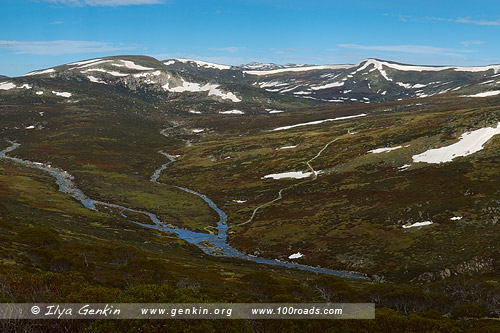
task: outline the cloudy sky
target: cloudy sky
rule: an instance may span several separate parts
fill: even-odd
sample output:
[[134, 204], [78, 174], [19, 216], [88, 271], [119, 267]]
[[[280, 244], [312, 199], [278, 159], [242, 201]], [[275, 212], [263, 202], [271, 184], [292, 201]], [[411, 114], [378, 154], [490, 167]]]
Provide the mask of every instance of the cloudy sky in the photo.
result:
[[322, 64], [355, 63], [370, 57], [415, 64], [478, 65], [500, 63], [500, 3], [496, 1], [429, 0], [411, 1], [376, 0], [324, 1], [275, 0], [234, 0], [228, 1], [206, 0], [0, 0], [0, 7], [0, 74], [15, 76], [31, 71], [79, 60], [109, 55], [130, 54], [150, 55], [160, 59], [180, 57], [197, 59], [227, 64], [239, 64], [254, 61], [262, 62]]

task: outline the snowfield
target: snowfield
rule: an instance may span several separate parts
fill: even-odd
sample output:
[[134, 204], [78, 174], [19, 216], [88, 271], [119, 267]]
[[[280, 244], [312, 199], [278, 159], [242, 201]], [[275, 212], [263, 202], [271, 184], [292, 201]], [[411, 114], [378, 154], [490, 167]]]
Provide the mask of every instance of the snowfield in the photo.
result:
[[61, 92], [53, 91], [51, 92], [57, 96], [68, 98], [72, 96], [72, 94], [68, 92]]
[[298, 253], [295, 253], [289, 256], [288, 258], [291, 259], [297, 259], [303, 257], [303, 253], [302, 255], [300, 252], [296, 252]]
[[417, 222], [407, 226], [408, 225], [403, 225], [402, 228], [410, 228], [424, 226], [433, 224], [433, 222], [429, 221], [425, 221], [423, 222]]
[[120, 77], [128, 76], [129, 74], [122, 73], [114, 71], [109, 71], [99, 68], [92, 68], [81, 72], [83, 73], [94, 72], [101, 72], [115, 76]]
[[402, 146], [400, 145], [395, 147], [381, 148], [375, 149], [368, 151], [368, 153], [372, 153], [376, 154], [381, 153], [388, 152], [399, 149], [404, 147], [408, 147], [410, 145]]
[[490, 127], [480, 129], [462, 134], [459, 141], [451, 145], [440, 148], [432, 149], [420, 154], [412, 156], [413, 162], [421, 162], [439, 164], [449, 162], [456, 158], [470, 155], [483, 149], [483, 145], [494, 136], [500, 133], [500, 121], [496, 128]]
[[179, 59], [175, 59], [175, 61], [171, 60], [164, 63], [166, 65], [170, 65], [174, 63], [177, 61], [184, 63], [186, 63], [190, 62], [195, 63], [198, 67], [213, 68], [213, 69], [226, 70], [231, 68], [231, 66], [226, 65], [222, 65], [208, 62], [197, 60], [178, 58]]
[[244, 114], [244, 112], [239, 110], [230, 110], [226, 111], [219, 111], [219, 114]]
[[138, 65], [131, 61], [124, 60], [120, 60], [118, 61], [122, 63], [114, 63], [111, 65], [118, 67], [126, 67], [126, 68], [135, 70], [144, 71], [152, 70], [155, 68], [151, 68]]
[[96, 83], [107, 84], [107, 83], [93, 76], [88, 76], [88, 79], [92, 82]]
[[277, 131], [282, 130], [289, 129], [297, 127], [304, 126], [320, 124], [325, 122], [342, 120], [360, 117], [366, 116], [367, 114], [362, 113], [364, 114], [360, 114], [351, 116], [346, 116], [329, 119], [314, 121], [287, 126], [280, 127], [273, 129], [273, 131]]
[[500, 94], [500, 91], [496, 90], [498, 91], [489, 91], [476, 94], [472, 95], [464, 95], [460, 97], [484, 97], [495, 96]]
[[162, 86], [163, 89], [167, 91], [180, 93], [185, 92], [208, 92], [208, 96], [214, 95], [219, 97], [223, 99], [227, 99], [233, 102], [242, 102], [236, 95], [231, 92], [225, 93], [218, 88], [220, 86], [217, 84], [213, 84], [207, 83], [202, 86], [198, 83], [187, 82], [182, 79], [183, 85], [175, 87], [170, 87], [168, 83]]
[[254, 75], [269, 75], [281, 73], [286, 72], [296, 72], [316, 70], [332, 70], [345, 69], [352, 68], [354, 65], [320, 65], [316, 66], [291, 67], [271, 70], [258, 71], [258, 70], [247, 71], [243, 71], [244, 73]]
[[263, 179], [269, 179], [267, 178], [278, 179], [288, 178], [299, 179], [306, 178], [311, 176], [314, 174], [311, 172], [305, 172], [299, 171], [301, 172], [296, 171], [292, 171], [290, 172], [286, 172], [273, 174], [269, 174], [262, 177], [260, 178]]
[[40, 75], [43, 74], [47, 74], [55, 72], [55, 69], [52, 68], [50, 69], [40, 71], [36, 71], [28, 73], [22, 76]]
[[9, 90], [11, 89], [16, 88], [16, 85], [12, 83], [8, 82], [3, 82], [1, 83], [0, 84], [0, 90]]

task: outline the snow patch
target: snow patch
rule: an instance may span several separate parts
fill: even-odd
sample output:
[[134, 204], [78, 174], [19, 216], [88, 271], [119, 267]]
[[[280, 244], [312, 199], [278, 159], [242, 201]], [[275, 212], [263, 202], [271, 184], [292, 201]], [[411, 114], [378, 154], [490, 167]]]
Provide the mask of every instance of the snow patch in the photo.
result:
[[498, 91], [489, 91], [480, 93], [473, 95], [464, 95], [460, 97], [486, 97], [498, 95], [500, 94], [500, 91], [496, 90]]
[[377, 154], [381, 153], [388, 152], [399, 149], [404, 147], [408, 147], [410, 145], [402, 146], [400, 145], [395, 147], [381, 148], [375, 149], [368, 151], [368, 153], [372, 153]]
[[433, 224], [433, 222], [429, 221], [425, 221], [421, 222], [417, 222], [410, 225], [403, 225], [402, 228], [410, 228], [424, 226]]
[[463, 217], [461, 216], [454, 216], [456, 217], [451, 217], [450, 220], [455, 221], [461, 220]]
[[174, 87], [170, 87], [168, 82], [161, 87], [167, 91], [180, 93], [185, 92], [204, 92], [208, 91], [208, 96], [214, 95], [219, 97], [223, 99], [228, 99], [234, 102], [242, 102], [236, 95], [231, 92], [225, 93], [218, 88], [220, 86], [217, 84], [213, 84], [207, 83], [202, 86], [198, 83], [193, 83], [182, 80], [183, 84], [180, 86]]
[[236, 203], [241, 203], [239, 204], [247, 202], [247, 200], [231, 200]]
[[68, 98], [72, 96], [72, 94], [68, 92], [61, 92], [53, 91], [51, 92], [57, 96]]
[[289, 129], [297, 127], [310, 125], [314, 125], [326, 122], [333, 121], [343, 120], [348, 119], [366, 116], [368, 115], [364, 113], [362, 114], [354, 115], [350, 116], [346, 116], [329, 119], [314, 121], [287, 126], [280, 127], [273, 129], [273, 131], [277, 131], [282, 130]]
[[9, 90], [17, 87], [16, 86], [16, 85], [10, 82], [4, 82], [0, 83], [0, 90]]
[[40, 71], [36, 71], [28, 73], [22, 76], [29, 76], [36, 75], [47, 74], [55, 72], [55, 69], [51, 68], [49, 69], [48, 69]]
[[313, 175], [313, 172], [305, 172], [299, 171], [301, 172], [294, 171], [290, 171], [292, 172], [287, 172], [271, 174], [266, 175], [260, 178], [262, 179], [266, 179], [270, 178], [275, 179], [280, 179], [287, 178], [300, 179], [309, 177]]
[[37, 90], [36, 95], [42, 95], [45, 93], [42, 91], [38, 91]]
[[208, 62], [197, 60], [185, 59], [182, 58], [178, 59], [174, 59], [180, 62], [185, 63], [191, 62], [195, 64], [199, 67], [212, 68], [222, 70], [229, 69], [232, 67], [227, 65], [222, 65]]
[[219, 114], [244, 114], [244, 112], [239, 110], [230, 110], [226, 111], [219, 111]]
[[139, 65], [135, 64], [133, 61], [123, 60], [118, 60], [122, 63], [121, 64], [115, 63], [111, 64], [114, 66], [119, 67], [125, 67], [129, 69], [144, 71], [145, 70], [152, 70], [155, 68], [146, 67]]
[[88, 76], [88, 79], [92, 82], [96, 83], [107, 84], [107, 83], [93, 76]]
[[292, 149], [297, 147], [297, 145], [293, 145], [291, 146], [286, 146], [278, 148], [278, 149], [282, 150], [280, 149]]
[[449, 162], [458, 157], [467, 156], [477, 152], [483, 149], [483, 145], [494, 136], [500, 133], [500, 121], [496, 128], [489, 127], [480, 129], [462, 134], [459, 141], [451, 145], [435, 149], [431, 149], [425, 152], [412, 157], [414, 162], [421, 162], [439, 164]]
[[345, 82], [343, 81], [341, 82], [334, 82], [320, 86], [311, 86], [311, 89], [314, 90], [319, 90], [328, 89], [330, 88], [343, 86]]
[[313, 66], [293, 67], [285, 68], [270, 70], [259, 71], [255, 70], [251, 71], [242, 71], [247, 74], [262, 76], [263, 75], [269, 75], [281, 73], [286, 72], [296, 72], [316, 70], [339, 70], [351, 68], [354, 66], [352, 65], [322, 65], [318, 66]]
[[295, 253], [289, 256], [288, 259], [297, 259], [303, 257], [303, 254], [299, 253], [301, 252], [296, 252], [298, 253]]
[[120, 77], [128, 76], [130, 74], [126, 74], [114, 71], [109, 71], [99, 68], [92, 68], [94, 69], [90, 69], [83, 71], [82, 72], [82, 73], [95, 72], [101, 72], [115, 76]]

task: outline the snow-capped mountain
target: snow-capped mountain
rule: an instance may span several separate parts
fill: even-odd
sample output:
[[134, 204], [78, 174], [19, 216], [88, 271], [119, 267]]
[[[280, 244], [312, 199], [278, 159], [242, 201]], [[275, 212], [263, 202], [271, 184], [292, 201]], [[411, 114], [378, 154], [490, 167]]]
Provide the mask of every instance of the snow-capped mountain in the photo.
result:
[[251, 63], [239, 66], [222, 65], [209, 62], [189, 59], [172, 59], [160, 61], [151, 57], [139, 56], [114, 56], [80, 61], [51, 68], [34, 71], [17, 78], [4, 78], [0, 80], [0, 90], [47, 96], [68, 97], [79, 93], [75, 84], [65, 86], [63, 82], [78, 82], [79, 86], [103, 89], [116, 89], [152, 98], [181, 101], [188, 103], [208, 101], [238, 105], [252, 103], [256, 109], [291, 103], [295, 105], [365, 103], [401, 100], [448, 94], [465, 97], [487, 97], [500, 95], [500, 65], [473, 67], [439, 66], [417, 66], [373, 59], [367, 59], [355, 65], [284, 65]]
[[327, 101], [335, 103], [346, 103], [355, 102], [364, 103], [425, 97], [448, 93], [464, 94], [479, 93], [492, 90], [500, 87], [500, 65], [495, 65], [478, 67], [422, 66], [407, 65], [374, 59], [367, 59], [355, 65], [312, 66], [267, 70], [253, 70], [244, 72], [256, 78], [254, 84], [271, 92], [282, 94], [291, 94], [305, 98]]

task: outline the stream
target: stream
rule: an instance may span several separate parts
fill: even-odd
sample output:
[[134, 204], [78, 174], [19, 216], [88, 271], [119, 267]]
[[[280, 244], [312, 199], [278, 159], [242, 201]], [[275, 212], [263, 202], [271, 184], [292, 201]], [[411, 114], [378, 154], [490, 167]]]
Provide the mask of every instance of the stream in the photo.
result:
[[[97, 210], [97, 206], [104, 206], [145, 215], [151, 220], [152, 224], [146, 224], [131, 220], [129, 221], [147, 228], [158, 230], [174, 234], [179, 238], [197, 246], [206, 254], [219, 257], [236, 258], [251, 261], [256, 263], [283, 267], [348, 278], [352, 278], [370, 280], [367, 276], [357, 273], [310, 266], [282, 260], [261, 258], [243, 253], [234, 248], [227, 243], [228, 218], [226, 213], [219, 208], [211, 199], [204, 195], [193, 190], [184, 187], [174, 186], [178, 189], [200, 197], [203, 200], [219, 215], [219, 220], [216, 229], [217, 233], [203, 232], [197, 232], [179, 228], [165, 224], [153, 213], [134, 209], [111, 203], [91, 199], [84, 194], [82, 190], [78, 189], [73, 182], [74, 177], [67, 172], [47, 164], [25, 160], [19, 158], [7, 156], [7, 153], [12, 152], [20, 146], [19, 143], [8, 141], [11, 145], [0, 152], [0, 159], [10, 161], [20, 165], [38, 169], [47, 173], [54, 177], [59, 187], [59, 191], [70, 196], [79, 202], [85, 207], [91, 210]], [[151, 182], [166, 186], [158, 181], [162, 172], [171, 164], [175, 162], [175, 157], [160, 150], [159, 153], [168, 158], [170, 161], [164, 164], [156, 170], [150, 179]]]

